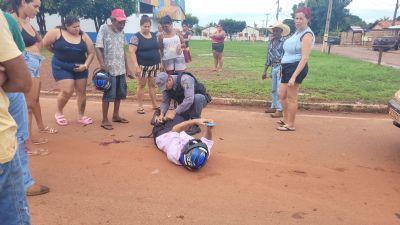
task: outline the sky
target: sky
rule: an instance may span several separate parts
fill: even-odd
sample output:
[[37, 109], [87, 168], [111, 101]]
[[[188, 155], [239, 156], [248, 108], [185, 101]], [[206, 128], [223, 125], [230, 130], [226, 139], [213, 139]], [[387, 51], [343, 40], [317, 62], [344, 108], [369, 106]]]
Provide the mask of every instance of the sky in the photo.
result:
[[[276, 0], [246, 0], [242, 1], [234, 0], [186, 0], [186, 12], [198, 17], [199, 19], [199, 24], [203, 26], [211, 22], [217, 22], [221, 19], [230, 18], [232, 19], [246, 21], [247, 25], [252, 26], [256, 23], [260, 27], [265, 27], [266, 21], [268, 18], [268, 24], [273, 24], [276, 20], [275, 16], [277, 7]], [[392, 18], [396, 1], [397, 0], [353, 0], [351, 4], [348, 7], [351, 13], [360, 17], [368, 23], [373, 22], [377, 19], [385, 17]], [[301, 0], [281, 0], [280, 2], [282, 10], [278, 19], [283, 20], [290, 17], [293, 4], [301, 3]]]

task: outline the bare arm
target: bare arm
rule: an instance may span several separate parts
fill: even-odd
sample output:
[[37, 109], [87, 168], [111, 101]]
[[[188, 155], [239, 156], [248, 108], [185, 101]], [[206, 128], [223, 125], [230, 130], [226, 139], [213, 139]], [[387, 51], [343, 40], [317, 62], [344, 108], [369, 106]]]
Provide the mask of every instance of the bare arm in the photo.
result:
[[87, 48], [87, 58], [85, 62], [85, 65], [87, 68], [88, 69], [94, 58], [95, 54], [94, 45], [92, 41], [89, 36], [85, 33], [84, 36], [84, 40], [86, 44]]
[[95, 47], [97, 48], [95, 48], [96, 52], [96, 56], [100, 65], [101, 69], [105, 70], [107, 69], [105, 65], [104, 59], [104, 55], [103, 53], [104, 49], [102, 48]]
[[32, 79], [22, 55], [7, 61], [2, 62], [2, 66], [4, 66], [6, 72], [7, 78], [2, 87], [3, 88], [5, 92], [19, 92], [28, 93], [31, 87], [32, 83]]
[[54, 53], [53, 45], [56, 40], [57, 40], [58, 34], [57, 29], [52, 29], [54, 30], [49, 31], [44, 37], [42, 41], [43, 47], [47, 49], [49, 51], [53, 53]]
[[302, 51], [301, 53], [302, 55], [301, 59], [291, 79], [295, 80], [302, 70], [303, 70], [309, 59], [310, 54], [312, 49], [312, 44], [313, 38], [312, 34], [308, 33], [303, 38], [301, 43]]
[[[188, 129], [192, 126], [195, 125], [201, 126], [205, 126], [206, 123], [210, 122], [214, 122], [213, 120], [209, 119], [195, 119], [187, 121], [181, 123], [174, 126], [171, 131], [179, 133]], [[212, 140], [212, 127], [206, 127], [204, 137], [209, 140]]]
[[128, 63], [129, 61], [131, 66], [132, 65], [134, 69], [135, 70], [133, 70], [136, 76], [140, 76], [140, 72], [141, 72], [139, 65], [137, 61], [137, 54], [136, 56], [137, 47], [136, 45], [130, 44], [128, 50]]

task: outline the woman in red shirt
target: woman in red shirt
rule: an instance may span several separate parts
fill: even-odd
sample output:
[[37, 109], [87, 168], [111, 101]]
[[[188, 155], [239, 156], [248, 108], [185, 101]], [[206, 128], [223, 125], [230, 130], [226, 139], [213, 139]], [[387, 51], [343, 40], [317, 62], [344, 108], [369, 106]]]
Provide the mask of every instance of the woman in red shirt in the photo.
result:
[[212, 48], [214, 60], [214, 67], [213, 71], [215, 71], [222, 70], [223, 64], [223, 58], [224, 42], [226, 35], [225, 31], [223, 29], [222, 25], [218, 24], [217, 27], [217, 31], [215, 32], [211, 35], [210, 36], [212, 43]]

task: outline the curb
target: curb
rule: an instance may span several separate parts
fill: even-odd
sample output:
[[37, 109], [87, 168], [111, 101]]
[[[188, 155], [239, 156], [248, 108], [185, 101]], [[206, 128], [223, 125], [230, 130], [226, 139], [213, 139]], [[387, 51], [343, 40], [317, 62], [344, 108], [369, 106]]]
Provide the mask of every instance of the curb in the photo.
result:
[[[338, 103], [316, 103], [298, 102], [299, 109], [306, 110], [324, 111], [333, 112], [350, 112], [373, 113], [388, 113], [388, 106], [379, 104], [360, 104]], [[270, 105], [272, 103], [270, 101], [250, 99], [219, 98], [213, 97], [212, 105], [218, 105], [241, 106], [248, 106], [264, 108], [266, 105]], [[101, 99], [103, 94], [98, 93], [87, 93], [87, 98], [92, 98]], [[54, 96], [58, 94], [58, 91], [41, 91], [41, 94], [47, 96]], [[136, 100], [136, 96], [132, 95], [128, 95], [126, 99]], [[157, 97], [161, 97], [161, 95], [157, 94]], [[146, 101], [150, 99], [145, 98]]]

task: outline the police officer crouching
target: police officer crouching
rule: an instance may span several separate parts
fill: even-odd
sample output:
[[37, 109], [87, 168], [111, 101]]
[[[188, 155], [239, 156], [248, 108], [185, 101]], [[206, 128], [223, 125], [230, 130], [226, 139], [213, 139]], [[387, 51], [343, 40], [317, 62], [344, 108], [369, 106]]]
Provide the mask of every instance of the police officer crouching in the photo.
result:
[[[171, 119], [177, 114], [188, 120], [201, 118], [202, 109], [211, 101], [211, 97], [207, 93], [203, 84], [199, 83], [193, 75], [187, 72], [182, 72], [175, 74], [169, 76], [166, 72], [162, 72], [156, 75], [155, 81], [163, 95], [163, 99], [160, 108], [161, 114], [158, 118], [159, 121], [163, 121], [164, 117]], [[185, 132], [191, 136], [202, 131], [198, 125], [193, 125]], [[173, 110], [167, 113], [171, 100], [175, 100], [178, 104], [175, 110]]]

